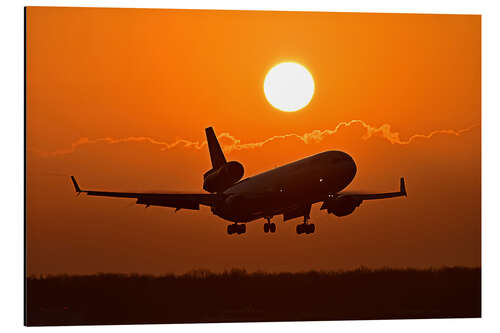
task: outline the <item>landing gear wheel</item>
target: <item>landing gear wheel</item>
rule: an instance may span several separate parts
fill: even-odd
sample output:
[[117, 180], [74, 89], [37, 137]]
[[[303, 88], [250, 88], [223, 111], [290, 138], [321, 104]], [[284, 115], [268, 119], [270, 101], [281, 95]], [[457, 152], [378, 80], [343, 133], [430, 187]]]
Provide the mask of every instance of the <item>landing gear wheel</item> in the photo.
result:
[[269, 226], [270, 232], [272, 233], [276, 232], [276, 225], [275, 223], [271, 223]]
[[265, 223], [264, 226], [264, 232], [267, 233], [271, 230], [270, 229], [269, 223]]
[[315, 229], [315, 225], [313, 224], [304, 224], [303, 227], [305, 229], [305, 233], [308, 234], [314, 233]]
[[304, 233], [308, 234], [316, 232], [315, 231], [315, 225], [313, 224], [308, 224], [304, 223], [296, 226], [296, 230], [297, 234], [301, 234]]
[[227, 226], [227, 233], [230, 235], [235, 234], [233, 233], [242, 234], [246, 232], [246, 225], [244, 224], [232, 224]]

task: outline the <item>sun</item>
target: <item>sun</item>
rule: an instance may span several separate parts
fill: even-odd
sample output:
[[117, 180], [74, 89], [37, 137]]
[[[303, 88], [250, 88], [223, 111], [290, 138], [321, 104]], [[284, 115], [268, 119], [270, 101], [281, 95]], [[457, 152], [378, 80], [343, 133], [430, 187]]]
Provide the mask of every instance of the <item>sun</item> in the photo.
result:
[[264, 83], [264, 91], [266, 98], [271, 105], [277, 109], [287, 112], [295, 112], [307, 106], [311, 100], [313, 96], [315, 88], [315, 84], [312, 76], [308, 70], [303, 66], [294, 62], [283, 62], [270, 69], [265, 78]]

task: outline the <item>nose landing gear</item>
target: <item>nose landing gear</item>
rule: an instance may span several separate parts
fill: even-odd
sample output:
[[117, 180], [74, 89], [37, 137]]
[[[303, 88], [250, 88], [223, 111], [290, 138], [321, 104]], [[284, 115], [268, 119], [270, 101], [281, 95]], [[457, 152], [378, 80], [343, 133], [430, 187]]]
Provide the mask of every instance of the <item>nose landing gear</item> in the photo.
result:
[[244, 224], [240, 224], [234, 223], [236, 224], [228, 225], [227, 228], [227, 232], [230, 236], [231, 235], [235, 233], [238, 234], [242, 234], [246, 232], [246, 225]]
[[303, 223], [296, 226], [296, 230], [297, 234], [303, 234], [303, 233], [307, 234], [314, 233], [315, 231], [315, 225], [313, 224], [308, 224], [307, 221], [310, 217], [305, 215], [304, 217], [304, 221]]
[[266, 233], [270, 232], [272, 233], [276, 232], [276, 227], [275, 223], [271, 223], [270, 221], [271, 217], [266, 217], [267, 222], [264, 225], [264, 232]]

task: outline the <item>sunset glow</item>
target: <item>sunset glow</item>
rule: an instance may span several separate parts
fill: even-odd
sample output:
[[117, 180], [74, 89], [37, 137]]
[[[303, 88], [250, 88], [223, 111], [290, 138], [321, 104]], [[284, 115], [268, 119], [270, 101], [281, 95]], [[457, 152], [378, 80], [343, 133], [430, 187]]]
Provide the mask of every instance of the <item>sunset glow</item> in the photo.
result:
[[[219, 272], [235, 267], [269, 272], [352, 269], [362, 266], [378, 268], [481, 266], [481, 17], [477, 15], [442, 15], [176, 10], [49, 7], [27, 7], [26, 18], [26, 248], [27, 274], [116, 272], [150, 274], [183, 273], [200, 267]], [[364, 202], [353, 214], [340, 218], [320, 210], [320, 204], [313, 205], [310, 216], [318, 231], [299, 239], [295, 229], [301, 218], [283, 222], [283, 215], [273, 216], [277, 233], [263, 233], [263, 219], [248, 224], [246, 233], [235, 237], [226, 234], [227, 222], [214, 215], [208, 207], [192, 210], [139, 206], [134, 199], [76, 196], [69, 176], [74, 174], [83, 189], [136, 192], [203, 192], [203, 175], [212, 167], [204, 130], [212, 125], [228, 160], [242, 163], [245, 178], [324, 151], [339, 150], [348, 153], [356, 162], [358, 174], [347, 190], [375, 193], [398, 189], [399, 177], [406, 177], [409, 198]]]

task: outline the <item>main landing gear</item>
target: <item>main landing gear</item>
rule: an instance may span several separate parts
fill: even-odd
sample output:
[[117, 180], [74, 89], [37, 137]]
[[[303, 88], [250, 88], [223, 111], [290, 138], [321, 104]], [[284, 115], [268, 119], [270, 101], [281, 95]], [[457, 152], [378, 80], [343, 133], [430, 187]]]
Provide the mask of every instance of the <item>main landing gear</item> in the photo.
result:
[[304, 216], [304, 223], [300, 224], [296, 226], [296, 230], [297, 234], [303, 234], [303, 233], [307, 234], [314, 233], [315, 229], [315, 225], [313, 224], [309, 224], [308, 225], [307, 220], [311, 218], [308, 216]]
[[276, 231], [276, 227], [275, 223], [271, 223], [270, 220], [271, 219], [270, 217], [266, 217], [267, 222], [264, 225], [264, 232], [267, 233], [269, 232], [274, 233]]
[[230, 225], [227, 226], [227, 233], [230, 235], [235, 234], [233, 233], [242, 234], [246, 232], [246, 225], [244, 224], [235, 224], [237, 223]]

